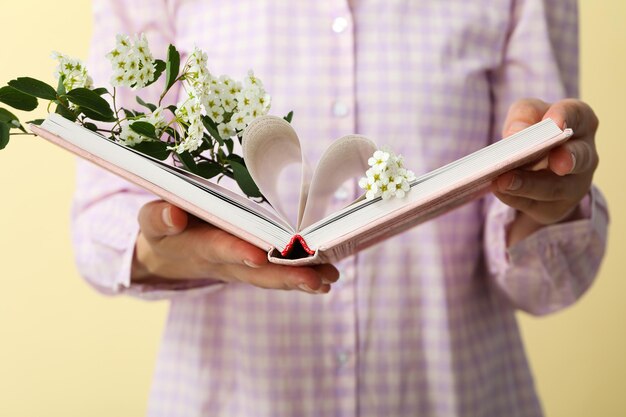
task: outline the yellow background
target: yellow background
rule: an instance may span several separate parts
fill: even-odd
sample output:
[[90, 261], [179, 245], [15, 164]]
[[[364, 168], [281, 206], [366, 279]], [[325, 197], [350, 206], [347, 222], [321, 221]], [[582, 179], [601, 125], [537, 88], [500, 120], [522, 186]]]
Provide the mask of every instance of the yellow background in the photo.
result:
[[[148, 303], [125, 298], [106, 298], [97, 294], [81, 281], [74, 269], [69, 236], [69, 210], [74, 178], [74, 161], [69, 154], [35, 138], [22, 136], [14, 138], [0, 157], [0, 416], [32, 416], [139, 416], [144, 414], [149, 385], [167, 307], [167, 303]], [[626, 149], [623, 131], [626, 108], [624, 104], [626, 67], [626, 2], [622, 0], [581, 0], [582, 95], [595, 109], [602, 122], [597, 140], [602, 162], [595, 178], [609, 200], [612, 216], [609, 252], [597, 282], [577, 305], [560, 313], [541, 319], [520, 315], [528, 352], [548, 417], [626, 416], [626, 307], [625, 228], [626, 197], [623, 168]], [[0, 85], [17, 76], [29, 75], [42, 80], [52, 80], [53, 63], [48, 56], [56, 49], [76, 57], [86, 58], [91, 27], [90, 2], [86, 0], [57, 1], [3, 0], [0, 25]]]

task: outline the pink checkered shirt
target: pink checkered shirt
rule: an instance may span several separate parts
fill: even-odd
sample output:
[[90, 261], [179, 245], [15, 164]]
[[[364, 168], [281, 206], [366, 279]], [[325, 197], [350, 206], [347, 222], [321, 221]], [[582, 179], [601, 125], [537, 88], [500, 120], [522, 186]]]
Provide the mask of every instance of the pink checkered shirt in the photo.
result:
[[[587, 219], [547, 227], [507, 250], [504, 231], [515, 213], [492, 197], [476, 201], [337, 264], [342, 276], [329, 295], [263, 290], [247, 285], [185, 280], [152, 285], [131, 284], [129, 270], [137, 229], [138, 208], [155, 197], [87, 163], [79, 161], [73, 232], [79, 269], [88, 282], [105, 293], [172, 300], [152, 387], [149, 416], [236, 416], [275, 417], [538, 416], [542, 414], [514, 315], [520, 309], [539, 316], [573, 304], [594, 280], [605, 248], [608, 214], [600, 193], [593, 188], [583, 204]], [[147, 33], [153, 53], [161, 58], [170, 42], [187, 54], [197, 45], [208, 52], [210, 72], [241, 78], [253, 67], [273, 97], [272, 114], [283, 115], [294, 109], [294, 124], [308, 159], [314, 162], [334, 138], [357, 131], [405, 156], [405, 164], [420, 174], [483, 147], [498, 136], [508, 108], [514, 99], [531, 96], [550, 101], [577, 94], [577, 13], [575, 0], [484, 0], [480, 1], [354, 0], [293, 1], [281, 0], [98, 0], [94, 2], [94, 36], [89, 68], [98, 85], [107, 85], [112, 70], [103, 56], [113, 47], [116, 33]], [[336, 209], [359, 194], [356, 184], [348, 184], [334, 196]], [[121, 101], [132, 106], [134, 91], [123, 92]], [[155, 101], [159, 87], [142, 98]], [[287, 183], [286, 192], [298, 187]]]

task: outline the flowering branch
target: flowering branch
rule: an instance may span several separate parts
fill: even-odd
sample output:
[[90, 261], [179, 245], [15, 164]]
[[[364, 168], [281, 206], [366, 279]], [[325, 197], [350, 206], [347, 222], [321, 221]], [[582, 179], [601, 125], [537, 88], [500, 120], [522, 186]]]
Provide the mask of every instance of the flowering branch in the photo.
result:
[[[264, 88], [261, 80], [250, 70], [243, 81], [237, 81], [226, 75], [215, 77], [208, 70], [206, 53], [196, 47], [181, 68], [180, 55], [173, 45], [169, 45], [166, 61], [154, 59], [144, 34], [131, 38], [126, 35], [117, 35], [115, 48], [106, 55], [112, 66], [111, 92], [106, 88], [95, 88], [86, 68], [80, 61], [56, 52], [51, 56], [59, 62], [55, 72], [57, 88], [30, 77], [21, 77], [9, 82], [7, 86], [0, 88], [0, 102], [19, 110], [32, 111], [38, 107], [38, 99], [49, 100], [48, 109], [54, 106], [54, 112], [95, 132], [106, 133], [108, 139], [125, 145], [160, 160], [172, 157], [174, 164], [205, 178], [232, 177], [249, 198], [262, 198], [261, 193], [248, 172], [242, 157], [234, 153], [234, 137], [241, 143], [243, 132], [248, 124], [257, 117], [267, 114], [270, 108], [271, 98]], [[137, 103], [147, 110], [139, 111], [118, 107], [116, 102], [117, 88], [143, 89], [157, 81], [165, 73], [165, 86], [159, 97], [158, 104], [149, 103], [136, 96]], [[0, 150], [7, 145], [11, 136], [29, 134], [14, 114], [0, 106]], [[164, 107], [162, 103], [165, 97], [177, 82], [182, 87], [182, 98], [177, 104]], [[290, 122], [293, 115], [291, 111], [284, 119]], [[40, 124], [44, 120], [32, 120], [27, 123]], [[102, 122], [109, 124], [105, 127], [99, 126]], [[111, 97], [110, 102], [105, 99], [105, 95]]]

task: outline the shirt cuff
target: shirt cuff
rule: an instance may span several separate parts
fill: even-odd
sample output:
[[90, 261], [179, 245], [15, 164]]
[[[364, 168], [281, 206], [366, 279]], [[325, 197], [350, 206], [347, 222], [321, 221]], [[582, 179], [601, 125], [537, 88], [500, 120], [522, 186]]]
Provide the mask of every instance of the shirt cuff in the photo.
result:
[[[507, 232], [516, 215], [516, 210], [496, 199], [490, 213], [490, 225], [486, 234], [488, 243], [487, 252], [490, 272], [494, 275], [501, 273], [512, 265], [523, 264], [526, 257], [530, 254], [543, 253], [550, 258], [551, 249], [557, 244], [568, 248], [568, 253], [574, 255], [583, 252], [588, 245], [593, 231], [606, 235], [606, 205], [598, 189], [592, 186], [589, 192], [579, 203], [579, 207], [582, 218], [570, 221], [563, 222], [543, 227], [507, 249]], [[598, 210], [602, 211], [605, 215], [601, 215]]]

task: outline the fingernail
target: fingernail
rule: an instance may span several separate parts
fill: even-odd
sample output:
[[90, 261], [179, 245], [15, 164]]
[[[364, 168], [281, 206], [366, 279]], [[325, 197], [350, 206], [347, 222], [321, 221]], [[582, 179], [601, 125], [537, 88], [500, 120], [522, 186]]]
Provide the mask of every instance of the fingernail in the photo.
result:
[[298, 285], [298, 288], [308, 293], [314, 294], [318, 294], [319, 292], [312, 289], [306, 284], [303, 283]]
[[333, 281], [323, 278], [322, 279], [322, 283], [325, 284], [332, 284], [333, 282]]
[[162, 219], [167, 226], [171, 228], [172, 227], [174, 227], [173, 221], [171, 215], [171, 207], [169, 206], [162, 210]]
[[514, 174], [512, 179], [510, 183], [507, 188], [507, 190], [514, 191], [518, 190], [521, 187], [522, 183], [521, 179], [520, 178], [517, 174]]
[[259, 268], [262, 266], [257, 264], [256, 264], [253, 262], [246, 259], [242, 262], [247, 266], [253, 268]]
[[572, 163], [572, 167], [570, 171], [570, 173], [573, 172], [576, 166], [576, 157], [574, 153], [572, 151], [571, 155]]

